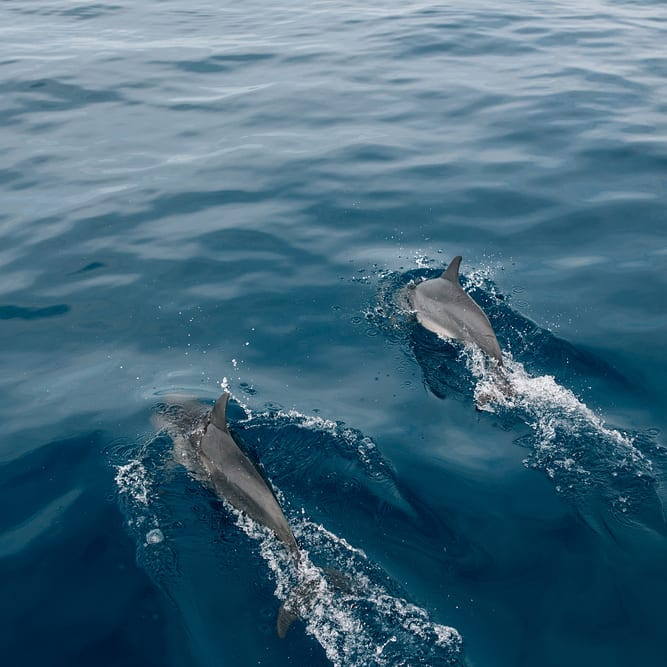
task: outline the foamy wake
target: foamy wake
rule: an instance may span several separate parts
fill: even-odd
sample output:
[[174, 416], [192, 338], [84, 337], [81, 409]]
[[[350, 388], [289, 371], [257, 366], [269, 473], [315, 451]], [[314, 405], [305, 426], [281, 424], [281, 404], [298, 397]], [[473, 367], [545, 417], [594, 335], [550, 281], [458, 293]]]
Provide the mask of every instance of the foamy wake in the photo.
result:
[[[297, 540], [303, 550], [303, 555], [297, 567], [274, 535], [244, 515], [229, 508], [237, 517], [237, 525], [250, 536], [260, 541], [260, 551], [276, 582], [275, 596], [284, 603], [296, 588], [306, 582], [314, 595], [300, 611], [307, 632], [319, 642], [334, 665], [389, 665], [393, 666], [418, 664], [441, 665], [458, 665], [462, 654], [462, 638], [454, 628], [432, 622], [425, 610], [391, 593], [374, 581], [384, 577], [367, 559], [364, 553], [333, 533], [301, 516], [290, 518], [290, 524]], [[250, 421], [261, 427], [269, 420], [331, 435], [340, 447], [356, 457], [370, 478], [383, 478], [390, 472], [372, 439], [339, 422], [290, 410], [255, 414]], [[326, 566], [336, 567], [350, 583], [349, 591], [338, 590], [327, 578]], [[312, 558], [324, 565], [324, 570], [314, 564]], [[278, 490], [277, 495], [284, 505], [284, 499]]]
[[558, 384], [553, 376], [547, 375], [531, 377], [520, 362], [514, 360], [510, 354], [504, 353], [505, 371], [488, 368], [480, 350], [467, 348], [464, 354], [468, 367], [477, 381], [474, 390], [475, 400], [479, 409], [499, 413], [510, 411], [521, 416], [532, 432], [532, 452], [525, 464], [543, 470], [556, 482], [557, 491], [566, 491], [578, 485], [607, 484], [621, 475], [627, 484], [628, 477], [639, 479], [652, 474], [652, 462], [635, 446], [633, 437], [609, 426], [570, 390]]
[[151, 507], [151, 483], [147, 469], [141, 461], [135, 459], [123, 465], [117, 466], [115, 480], [119, 494], [125, 505], [131, 511], [127, 513], [128, 518], [127, 523], [129, 529], [139, 537], [143, 537], [143, 547], [160, 543], [165, 539], [161, 530], [157, 516]]
[[[287, 601], [297, 587], [307, 584], [309, 595], [297, 608], [304, 623], [306, 632], [314, 637], [323, 648], [333, 665], [369, 666], [426, 664], [437, 665], [457, 665], [462, 653], [462, 640], [456, 629], [432, 622], [426, 611], [389, 592], [374, 581], [373, 568], [363, 553], [321, 526], [303, 518], [290, 522], [296, 538], [304, 549], [298, 566], [273, 534], [259, 526], [245, 515], [234, 511], [237, 525], [248, 535], [260, 542], [260, 551], [276, 582], [275, 596], [282, 602]], [[315, 565], [311, 559], [311, 552], [325, 558], [329, 565], [336, 565], [346, 582], [344, 591], [331, 582], [326, 570]]]

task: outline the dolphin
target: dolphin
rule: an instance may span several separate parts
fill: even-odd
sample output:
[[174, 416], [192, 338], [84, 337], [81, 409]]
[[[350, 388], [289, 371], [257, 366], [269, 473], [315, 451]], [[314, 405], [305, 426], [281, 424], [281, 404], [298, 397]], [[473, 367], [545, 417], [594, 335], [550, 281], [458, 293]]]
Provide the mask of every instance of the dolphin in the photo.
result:
[[203, 432], [196, 432], [189, 438], [195, 454], [205, 473], [205, 481], [219, 497], [225, 499], [236, 509], [246, 514], [257, 523], [270, 529], [286, 547], [295, 560], [299, 560], [299, 548], [283, 512], [273, 492], [253, 464], [237, 445], [230, 433], [226, 418], [226, 409], [230, 394], [226, 392], [220, 396], [206, 420]]
[[421, 325], [445, 339], [454, 339], [477, 345], [489, 358], [495, 360], [499, 368], [503, 366], [502, 354], [495, 334], [487, 317], [480, 307], [462, 288], [459, 281], [459, 267], [462, 260], [462, 256], [456, 256], [439, 278], [424, 281], [409, 289], [408, 294], [410, 305]]
[[[173, 428], [176, 415], [167, 413], [156, 420], [157, 424], [168, 431], [174, 440], [174, 452], [176, 457], [194, 477], [214, 491], [216, 495], [261, 525], [271, 530], [288, 551], [297, 567], [301, 559], [301, 551], [273, 491], [254, 465], [233, 439], [225, 416], [230, 393], [225, 391], [218, 399], [202, 424], [192, 403], [185, 406], [180, 416], [181, 428]], [[314, 603], [317, 593], [315, 582], [304, 577], [280, 608], [276, 623], [277, 635], [283, 639], [293, 622], [308, 612]], [[334, 588], [347, 592], [346, 577], [338, 571], [328, 568], [321, 569]], [[190, 434], [184, 437], [181, 429], [184, 424], [188, 429]]]

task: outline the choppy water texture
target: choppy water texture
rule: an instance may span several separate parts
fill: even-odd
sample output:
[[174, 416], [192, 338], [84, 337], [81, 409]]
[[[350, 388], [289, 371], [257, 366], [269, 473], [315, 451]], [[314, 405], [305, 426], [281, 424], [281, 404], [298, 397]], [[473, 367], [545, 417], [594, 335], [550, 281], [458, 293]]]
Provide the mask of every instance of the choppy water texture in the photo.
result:
[[[667, 8], [660, 2], [345, 3], [315, 2], [278, 7], [271, 3], [6, 1], [0, 2], [0, 361], [0, 490], [0, 642], [4, 662], [14, 665], [454, 665], [512, 667], [664, 665], [667, 544], [665, 518], [667, 331]], [[268, 477], [307, 556], [297, 573], [273, 538], [210, 494], [174, 460], [172, 438], [151, 421], [175, 395], [189, 395], [210, 407], [224, 384], [233, 392], [230, 422], [237, 439]], [[418, 325], [403, 306], [408, 283], [435, 276], [455, 254], [463, 254], [463, 284], [487, 312], [504, 351], [510, 392], [501, 392], [476, 351], [439, 339]], [[303, 576], [316, 593], [284, 641], [274, 633], [277, 610]], [[350, 585], [332, 586], [328, 568], [339, 570]]]

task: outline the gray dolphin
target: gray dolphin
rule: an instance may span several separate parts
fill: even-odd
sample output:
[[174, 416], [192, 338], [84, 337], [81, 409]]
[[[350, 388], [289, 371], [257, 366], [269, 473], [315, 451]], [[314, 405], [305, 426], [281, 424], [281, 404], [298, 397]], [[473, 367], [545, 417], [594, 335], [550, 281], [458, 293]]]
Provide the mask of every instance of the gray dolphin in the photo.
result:
[[299, 549], [293, 534], [273, 492], [253, 464], [235, 442], [229, 431], [226, 418], [226, 409], [230, 394], [225, 391], [216, 402], [206, 421], [203, 434], [195, 432], [190, 438], [196, 456], [206, 475], [205, 481], [219, 497], [228, 501], [232, 506], [246, 514], [259, 524], [270, 528], [298, 562], [299, 556]]
[[502, 354], [495, 334], [487, 317], [480, 307], [461, 287], [458, 274], [462, 256], [456, 256], [439, 278], [424, 281], [409, 289], [408, 296], [411, 307], [421, 325], [443, 338], [450, 338], [475, 344], [501, 367], [503, 365]]
[[[202, 424], [197, 414], [199, 410], [191, 403], [185, 406], [179, 420], [168, 413], [157, 419], [157, 425], [168, 430], [174, 441], [174, 452], [176, 457], [194, 477], [213, 490], [220, 497], [261, 525], [269, 528], [286, 547], [298, 566], [301, 558], [301, 551], [283, 512], [269, 485], [234, 440], [229, 430], [226, 417], [227, 404], [231, 394], [225, 391], [218, 399]], [[316, 584], [305, 577], [280, 608], [275, 626], [279, 637], [284, 638], [292, 623], [310, 610], [317, 595]], [[326, 578], [336, 589], [346, 591], [347, 578], [341, 572], [328, 568], [323, 568]], [[182, 429], [184, 425], [188, 430], [188, 434], [184, 436]]]

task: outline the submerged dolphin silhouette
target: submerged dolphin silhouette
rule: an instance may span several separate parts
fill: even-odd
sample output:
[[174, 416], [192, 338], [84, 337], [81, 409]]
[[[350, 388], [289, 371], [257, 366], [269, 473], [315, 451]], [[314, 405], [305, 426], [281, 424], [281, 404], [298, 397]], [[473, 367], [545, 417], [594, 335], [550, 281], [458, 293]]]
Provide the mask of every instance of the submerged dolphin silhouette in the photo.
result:
[[[269, 485], [234, 440], [229, 430], [226, 417], [226, 409], [230, 394], [226, 391], [218, 399], [203, 424], [203, 428], [196, 428], [185, 438], [178, 436], [174, 441], [174, 446], [180, 455], [180, 460], [195, 478], [211, 488], [218, 497], [227, 501], [236, 509], [246, 514], [257, 523], [270, 529], [286, 547], [298, 566], [301, 556], [301, 551], [279, 503]], [[279, 637], [284, 638], [292, 623], [313, 605], [317, 592], [314, 581], [305, 578], [294, 590], [288, 599], [281, 605], [276, 622], [276, 629]], [[329, 582], [338, 590], [346, 590], [346, 586], [339, 583], [347, 579], [341, 572], [327, 568], [322, 568]], [[185, 421], [191, 426], [199, 420], [185, 409]]]
[[443, 338], [450, 338], [475, 344], [499, 365], [503, 365], [502, 354], [494, 332], [487, 317], [480, 307], [461, 287], [458, 272], [462, 257], [457, 255], [440, 277], [424, 281], [409, 289], [408, 294], [409, 302], [420, 324]]

